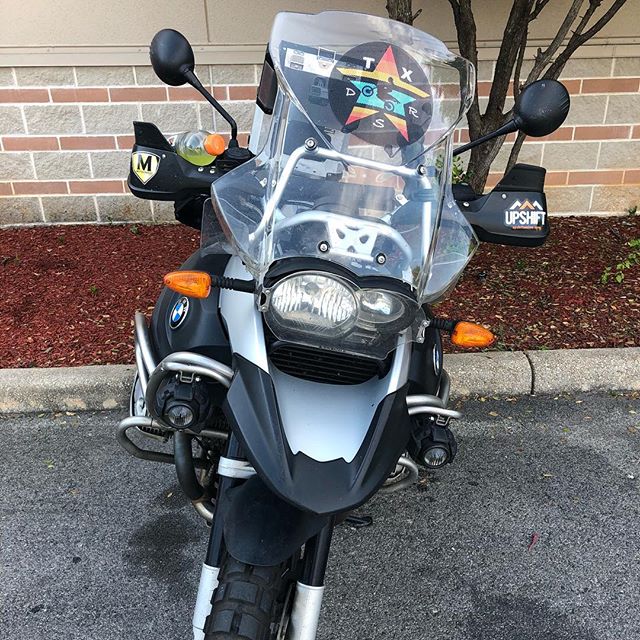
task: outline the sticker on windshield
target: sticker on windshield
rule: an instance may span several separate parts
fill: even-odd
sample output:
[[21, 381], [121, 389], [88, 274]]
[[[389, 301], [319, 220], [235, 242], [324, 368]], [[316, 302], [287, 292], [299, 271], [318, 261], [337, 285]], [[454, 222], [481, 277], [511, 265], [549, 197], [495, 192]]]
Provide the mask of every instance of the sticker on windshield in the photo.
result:
[[372, 42], [359, 45], [346, 53], [336, 62], [330, 77], [328, 93], [330, 105], [344, 132], [352, 133], [366, 142], [382, 146], [405, 146], [421, 139], [429, 126], [432, 114], [431, 88], [422, 67], [408, 54], [397, 46], [381, 42]]
[[517, 200], [505, 211], [505, 225], [514, 230], [541, 230], [545, 223], [547, 213], [542, 206], [537, 200], [530, 201], [528, 198], [523, 201]]

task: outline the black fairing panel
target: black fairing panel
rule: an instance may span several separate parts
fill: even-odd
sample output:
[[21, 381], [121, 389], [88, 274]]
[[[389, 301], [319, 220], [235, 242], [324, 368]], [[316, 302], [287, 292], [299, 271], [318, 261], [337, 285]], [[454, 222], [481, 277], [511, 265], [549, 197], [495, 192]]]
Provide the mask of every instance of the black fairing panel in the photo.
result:
[[466, 185], [455, 185], [453, 192], [462, 212], [474, 229], [479, 239], [484, 242], [506, 245], [529, 247], [540, 246], [546, 241], [550, 230], [544, 191], [545, 169], [534, 165], [517, 164], [503, 178], [492, 191], [484, 195], [477, 195]]
[[[413, 344], [408, 378], [409, 382], [408, 394], [425, 394], [436, 395], [439, 389], [443, 365], [443, 356], [441, 336], [438, 329], [430, 327], [426, 329], [424, 342]], [[431, 312], [426, 309], [428, 317], [432, 317]]]
[[199, 194], [207, 197], [210, 192], [211, 185], [221, 173], [212, 167], [200, 168], [188, 162], [178, 155], [168, 141], [154, 124], [145, 122], [134, 122], [135, 143], [132, 150], [134, 154], [138, 152], [155, 155], [159, 158], [156, 173], [144, 183], [140, 179], [130, 167], [128, 182], [129, 189], [136, 197], [144, 199], [177, 201], [186, 199]]
[[341, 460], [318, 462], [302, 453], [294, 455], [288, 446], [281, 423], [273, 381], [267, 373], [249, 361], [236, 354], [234, 361], [236, 373], [222, 408], [234, 432], [243, 445], [244, 451], [262, 479], [272, 491], [293, 505], [316, 514], [325, 515], [347, 511], [360, 505], [376, 492], [395, 467], [396, 462], [405, 449], [410, 435], [411, 425], [406, 406], [406, 386], [385, 398], [378, 406], [364, 442], [351, 464]]
[[[204, 299], [189, 298], [189, 310], [183, 322], [175, 329], [170, 328], [170, 315], [175, 303], [183, 296], [165, 287], [161, 293], [154, 309], [151, 324], [151, 335], [158, 359], [162, 359], [172, 352], [181, 351], [192, 351], [215, 359], [228, 365], [231, 365], [231, 353], [228, 339], [223, 327], [219, 313], [219, 289], [213, 288], [209, 296]], [[199, 270], [218, 275], [223, 274], [230, 256], [225, 254], [209, 254], [198, 249], [179, 269]]]

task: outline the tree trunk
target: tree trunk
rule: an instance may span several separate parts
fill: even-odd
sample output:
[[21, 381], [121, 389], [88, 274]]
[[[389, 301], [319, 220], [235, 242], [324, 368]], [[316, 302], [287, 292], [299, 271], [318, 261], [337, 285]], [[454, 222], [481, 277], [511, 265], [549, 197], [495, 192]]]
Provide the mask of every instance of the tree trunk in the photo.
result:
[[500, 150], [503, 140], [501, 137], [472, 148], [467, 173], [468, 182], [475, 192], [482, 194], [490, 171], [491, 165]]
[[390, 18], [404, 23], [409, 25], [413, 25], [413, 22], [417, 14], [414, 16], [412, 8], [412, 0], [387, 0], [386, 7]]

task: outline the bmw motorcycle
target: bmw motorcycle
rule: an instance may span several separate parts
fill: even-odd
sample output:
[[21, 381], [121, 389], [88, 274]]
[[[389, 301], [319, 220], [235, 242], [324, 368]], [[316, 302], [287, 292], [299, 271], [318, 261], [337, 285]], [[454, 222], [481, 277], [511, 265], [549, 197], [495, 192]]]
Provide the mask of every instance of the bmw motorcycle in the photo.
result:
[[473, 64], [451, 53], [441, 41], [408, 25], [359, 14], [328, 11], [317, 15], [282, 13], [276, 17], [262, 70], [249, 149], [239, 145], [235, 120], [200, 83], [194, 71], [194, 54], [187, 40], [175, 30], [159, 31], [151, 45], [151, 60], [158, 77], [170, 85], [192, 84], [231, 126], [229, 145], [209, 166], [195, 166], [183, 159], [153, 123], [136, 122], [129, 186], [138, 198], [174, 201], [177, 220], [201, 229], [201, 247], [178, 270], [167, 275], [149, 326], [141, 313], [135, 316], [136, 375], [129, 414], [116, 431], [123, 448], [138, 458], [174, 465], [180, 485], [210, 529], [193, 618], [195, 640], [311, 640], [316, 637], [332, 532], [344, 519], [362, 526], [368, 521], [351, 513], [379, 491], [396, 491], [415, 483], [421, 466], [434, 470], [453, 461], [457, 447], [449, 422], [461, 415], [448, 407], [450, 380], [442, 365], [442, 332], [459, 346], [489, 346], [493, 335], [481, 326], [435, 317], [430, 306], [451, 290], [480, 241], [523, 246], [541, 245], [549, 233], [542, 168], [518, 163], [489, 194], [477, 194], [467, 185], [452, 185], [452, 156], [490, 138], [518, 130], [534, 136], [545, 136], [561, 125], [569, 110], [569, 94], [557, 80], [538, 81], [522, 90], [510, 120], [499, 129], [454, 151], [453, 134], [470, 105], [475, 84]]

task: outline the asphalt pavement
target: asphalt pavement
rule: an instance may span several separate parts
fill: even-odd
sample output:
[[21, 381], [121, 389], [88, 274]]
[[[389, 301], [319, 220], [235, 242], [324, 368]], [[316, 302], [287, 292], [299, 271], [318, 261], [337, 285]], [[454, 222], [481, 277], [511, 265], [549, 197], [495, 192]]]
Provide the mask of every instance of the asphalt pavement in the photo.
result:
[[[437, 473], [423, 475], [419, 485], [402, 493], [377, 497], [359, 511], [374, 516], [374, 526], [358, 530], [342, 525], [336, 530], [318, 639], [511, 640], [640, 640], [640, 398], [602, 394], [466, 402], [459, 406], [467, 416], [455, 426], [460, 448], [456, 463]], [[180, 492], [171, 466], [134, 460], [118, 447], [113, 432], [119, 412], [0, 416], [0, 638], [5, 639], [187, 640], [207, 531]]]

